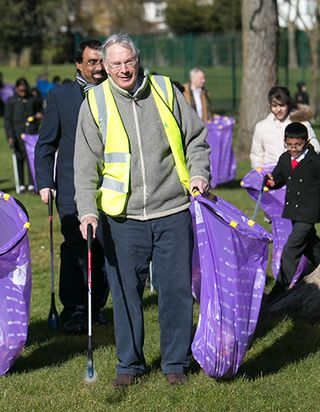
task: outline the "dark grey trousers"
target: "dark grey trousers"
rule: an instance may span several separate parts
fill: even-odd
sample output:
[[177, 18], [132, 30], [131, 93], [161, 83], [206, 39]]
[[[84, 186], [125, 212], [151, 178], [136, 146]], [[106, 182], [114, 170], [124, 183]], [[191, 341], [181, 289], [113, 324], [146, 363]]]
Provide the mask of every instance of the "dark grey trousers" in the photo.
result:
[[144, 221], [108, 217], [108, 229], [105, 240], [106, 248], [107, 272], [113, 304], [116, 344], [118, 361], [117, 374], [130, 374], [136, 376], [145, 373], [145, 360], [143, 351], [144, 337], [144, 324], [142, 302], [142, 295], [151, 260], [152, 268], [158, 291], [158, 317], [160, 329], [161, 366], [164, 374], [176, 372], [183, 372], [190, 364], [192, 329], [192, 312], [193, 300], [191, 290], [191, 274], [193, 241], [191, 216], [188, 210], [170, 216]]

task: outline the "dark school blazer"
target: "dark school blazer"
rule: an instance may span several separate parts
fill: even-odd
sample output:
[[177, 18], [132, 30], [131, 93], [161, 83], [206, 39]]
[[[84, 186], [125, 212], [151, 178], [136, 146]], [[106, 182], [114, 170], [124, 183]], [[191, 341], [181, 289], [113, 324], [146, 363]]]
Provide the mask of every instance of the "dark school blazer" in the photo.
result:
[[286, 191], [285, 202], [282, 217], [297, 221], [315, 223], [320, 222], [320, 156], [314, 151], [313, 146], [309, 144], [307, 153], [304, 159], [300, 161], [297, 167], [293, 170], [291, 164], [291, 156], [287, 151], [281, 155], [275, 168], [272, 173], [276, 185], [274, 189], [287, 185]]
[[[84, 98], [80, 85], [75, 81], [57, 87], [49, 92], [47, 98], [47, 105], [39, 134], [39, 139], [36, 146], [35, 153], [35, 164], [37, 184], [39, 189], [47, 187], [57, 189], [57, 204], [71, 205], [75, 208], [74, 198], [75, 194], [74, 183], [74, 173], [73, 162], [76, 132], [79, 110]], [[58, 149], [56, 165], [56, 175], [54, 179], [54, 170], [55, 154]]]

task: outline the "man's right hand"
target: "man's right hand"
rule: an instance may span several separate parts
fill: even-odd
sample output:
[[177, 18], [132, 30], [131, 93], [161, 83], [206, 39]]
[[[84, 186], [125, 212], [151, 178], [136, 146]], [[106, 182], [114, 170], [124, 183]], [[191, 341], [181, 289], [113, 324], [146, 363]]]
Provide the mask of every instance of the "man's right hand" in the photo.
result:
[[50, 190], [53, 190], [49, 188], [44, 188], [39, 191], [39, 192], [41, 199], [45, 204], [48, 204], [49, 200], [49, 194]]
[[93, 238], [95, 238], [96, 234], [96, 229], [98, 225], [98, 221], [95, 217], [91, 216], [86, 216], [88, 217], [84, 217], [81, 221], [80, 228], [80, 230], [84, 239], [87, 240], [87, 228], [88, 224], [91, 224], [93, 229]]

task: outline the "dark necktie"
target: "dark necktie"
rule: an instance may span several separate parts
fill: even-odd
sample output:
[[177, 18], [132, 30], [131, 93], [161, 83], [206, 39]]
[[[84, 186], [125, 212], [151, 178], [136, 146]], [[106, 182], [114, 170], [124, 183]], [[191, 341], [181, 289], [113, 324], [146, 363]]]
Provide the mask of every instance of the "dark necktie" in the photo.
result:
[[295, 168], [299, 163], [296, 159], [292, 159], [291, 161], [292, 169], [296, 169]]

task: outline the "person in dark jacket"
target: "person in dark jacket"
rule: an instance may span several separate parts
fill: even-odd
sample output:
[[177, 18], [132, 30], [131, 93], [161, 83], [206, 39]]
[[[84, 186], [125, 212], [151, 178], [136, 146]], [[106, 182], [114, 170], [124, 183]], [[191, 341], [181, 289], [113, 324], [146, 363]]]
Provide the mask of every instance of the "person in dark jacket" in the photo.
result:
[[312, 146], [308, 141], [308, 132], [306, 127], [302, 123], [294, 122], [285, 127], [285, 140], [284, 142], [286, 150], [280, 157], [276, 166], [272, 173], [266, 176], [266, 185], [273, 189], [278, 189], [286, 184], [286, 191], [285, 202], [282, 217], [291, 219], [293, 227], [282, 253], [280, 270], [274, 287], [269, 294], [269, 301], [283, 291], [287, 289], [291, 282], [297, 269], [300, 260], [303, 254], [306, 256], [315, 267], [319, 265], [320, 261], [320, 238], [317, 236], [314, 224], [320, 221], [320, 156], [316, 154]]
[[307, 92], [306, 84], [303, 82], [298, 82], [297, 85], [297, 92], [295, 95], [295, 102], [297, 105], [300, 104], [309, 105], [309, 96]]
[[[19, 78], [16, 82], [15, 93], [8, 101], [5, 106], [4, 123], [5, 131], [10, 148], [14, 151], [16, 161], [18, 178], [17, 193], [24, 193], [27, 189], [32, 192], [34, 188], [33, 182], [26, 156], [26, 150], [21, 136], [26, 130], [26, 124], [28, 117], [32, 116], [36, 118], [42, 118], [41, 109], [37, 106], [35, 98], [31, 94], [29, 84], [25, 78]], [[32, 134], [37, 133], [38, 123], [35, 121], [33, 130], [27, 131]], [[25, 184], [25, 164], [27, 164], [28, 176], [28, 185]]]
[[[67, 333], [80, 333], [85, 327], [86, 299], [87, 295], [86, 282], [87, 263], [86, 258], [86, 244], [81, 235], [75, 201], [73, 158], [78, 115], [80, 107], [89, 88], [105, 80], [107, 76], [102, 64], [102, 59], [99, 49], [101, 45], [100, 41], [88, 39], [82, 42], [76, 52], [75, 59], [77, 70], [76, 80], [52, 89], [47, 96], [47, 104], [35, 151], [35, 163], [37, 183], [42, 201], [48, 204], [48, 195], [50, 190], [56, 190], [56, 204], [61, 223], [61, 230], [64, 240], [61, 246], [61, 260], [59, 293], [63, 308], [60, 317], [63, 329]], [[108, 288], [104, 271], [104, 260], [103, 249], [100, 242], [96, 241], [93, 244], [93, 311], [94, 321], [100, 323], [104, 322], [100, 309], [106, 304]]]

